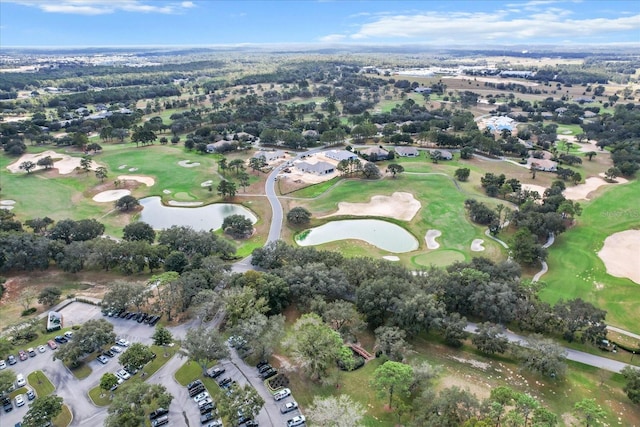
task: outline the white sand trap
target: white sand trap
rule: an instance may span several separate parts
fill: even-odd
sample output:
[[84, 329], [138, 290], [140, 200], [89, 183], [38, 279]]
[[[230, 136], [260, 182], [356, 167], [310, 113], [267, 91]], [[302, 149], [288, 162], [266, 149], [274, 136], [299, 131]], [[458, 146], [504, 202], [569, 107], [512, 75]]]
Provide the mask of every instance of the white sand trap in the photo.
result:
[[121, 170], [126, 168], [127, 167], [126, 163], [125, 165], [121, 165], [117, 168]]
[[204, 187], [208, 187], [212, 185], [213, 183], [213, 181], [212, 180], [208, 180], [203, 182], [199, 185], [204, 188]]
[[167, 189], [164, 189], [163, 192], [165, 194], [171, 194], [172, 191]]
[[483, 239], [474, 239], [471, 244], [471, 248], [470, 246], [471, 251], [477, 252], [484, 251], [485, 249], [483, 245], [484, 241]]
[[539, 185], [533, 184], [526, 184], [522, 183], [521, 186], [522, 190], [530, 191], [534, 191], [538, 193], [541, 197], [543, 196], [546, 189], [545, 187]]
[[155, 181], [152, 177], [139, 175], [121, 175], [117, 177], [120, 180], [131, 180], [145, 184], [148, 187], [155, 185]]
[[15, 204], [17, 202], [14, 200], [7, 199], [5, 200], [0, 200], [0, 205], [5, 206], [10, 206]]
[[603, 248], [598, 252], [598, 256], [601, 258], [605, 265], [607, 273], [616, 277], [627, 278], [640, 285], [640, 263], [638, 263], [638, 249], [640, 246], [640, 230], [627, 230], [621, 232], [615, 233], [605, 239]]
[[[590, 177], [585, 180], [585, 183], [576, 185], [572, 187], [568, 187], [563, 193], [566, 199], [573, 200], [590, 200], [589, 194], [601, 187], [602, 186], [615, 184], [616, 183], [611, 183], [600, 177]], [[625, 178], [616, 178], [617, 183], [623, 184], [628, 182]]]
[[437, 249], [441, 246], [440, 245], [436, 240], [436, 238], [440, 237], [442, 235], [441, 231], [433, 229], [429, 229], [425, 235], [425, 239], [427, 246], [428, 249]]
[[179, 161], [178, 163], [180, 166], [188, 168], [200, 166], [200, 163], [196, 162], [192, 162], [189, 160], [182, 160], [184, 161]]
[[404, 192], [394, 192], [390, 197], [378, 195], [372, 197], [368, 203], [360, 203], [338, 202], [338, 211], [332, 214], [326, 215], [322, 218], [331, 216], [342, 215], [377, 216], [395, 218], [395, 219], [408, 221], [412, 219], [421, 207], [421, 203], [414, 198], [413, 194]]
[[[39, 160], [48, 156], [54, 159], [54, 163], [53, 168], [58, 169], [58, 173], [63, 174], [69, 174], [79, 168], [81, 159], [80, 157], [73, 157], [66, 154], [57, 153], [51, 150], [36, 154], [25, 154], [18, 159], [19, 160], [6, 167], [13, 173], [18, 173], [23, 171], [19, 169], [20, 164], [26, 161], [31, 161], [35, 164]], [[99, 165], [92, 159], [90, 169], [95, 170]], [[38, 166], [33, 170], [40, 170], [45, 168], [42, 166]]]
[[397, 256], [389, 255], [387, 256], [383, 256], [382, 258], [389, 261], [398, 261], [401, 259]]
[[0, 205], [0, 209], [6, 210], [10, 210], [14, 209], [14, 206], [12, 205]]
[[171, 206], [190, 207], [196, 206], [200, 206], [204, 203], [202, 202], [186, 202], [170, 200], [167, 204]]
[[128, 171], [130, 172], [134, 172], [138, 170], [138, 168], [132, 167], [134, 168], [129, 168]]
[[109, 190], [96, 194], [93, 198], [94, 201], [99, 202], [112, 202], [117, 200], [127, 195], [131, 195], [131, 191], [124, 189], [117, 190]]

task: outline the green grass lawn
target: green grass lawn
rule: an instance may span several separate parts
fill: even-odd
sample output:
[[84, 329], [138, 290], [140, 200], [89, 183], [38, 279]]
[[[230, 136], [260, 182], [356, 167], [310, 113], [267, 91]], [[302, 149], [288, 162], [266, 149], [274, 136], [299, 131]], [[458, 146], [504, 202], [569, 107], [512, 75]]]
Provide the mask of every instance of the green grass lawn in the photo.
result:
[[88, 366], [88, 363], [81, 362], [75, 367], [70, 367], [66, 365], [67, 367], [74, 376], [79, 380], [86, 378], [92, 373], [92, 369]]
[[72, 419], [72, 415], [67, 405], [63, 405], [62, 410], [62, 411], [53, 421], [53, 425], [56, 427], [65, 427], [69, 425], [71, 423]]
[[52, 393], [55, 389], [54, 385], [50, 381], [45, 374], [41, 371], [34, 371], [28, 375], [27, 379], [29, 384], [34, 390], [37, 396], [40, 397], [46, 396]]
[[177, 382], [183, 386], [187, 385], [191, 382], [198, 378], [202, 375], [202, 368], [196, 363], [192, 361], [184, 359], [187, 361], [175, 372], [174, 377]]
[[639, 286], [628, 279], [614, 277], [606, 273], [605, 265], [596, 253], [601, 249], [606, 237], [620, 231], [640, 228], [639, 220], [640, 212], [637, 207], [637, 202], [640, 191], [640, 181], [634, 181], [628, 184], [604, 188], [601, 195], [593, 201], [585, 203], [583, 213], [578, 219], [578, 225], [558, 237], [554, 245], [550, 248], [548, 261], [549, 271], [542, 279], [547, 285], [541, 292], [541, 299], [553, 303], [561, 299], [582, 298], [607, 311], [607, 323], [626, 329], [638, 332], [638, 315], [640, 308]]
[[98, 386], [91, 389], [88, 394], [90, 399], [95, 405], [99, 407], [103, 407], [108, 406], [111, 402], [111, 392], [106, 392]]

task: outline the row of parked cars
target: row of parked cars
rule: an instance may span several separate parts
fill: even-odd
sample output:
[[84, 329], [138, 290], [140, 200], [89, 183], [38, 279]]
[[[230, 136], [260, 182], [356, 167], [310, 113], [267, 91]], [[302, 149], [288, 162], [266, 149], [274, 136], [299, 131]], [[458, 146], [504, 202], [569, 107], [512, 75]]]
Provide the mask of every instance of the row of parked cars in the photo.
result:
[[[30, 358], [36, 357], [38, 353], [42, 353], [46, 352], [46, 347], [43, 345], [41, 345], [36, 348], [31, 347], [26, 350], [19, 350], [17, 356], [12, 354], [8, 355], [7, 360], [0, 360], [0, 370], [5, 369], [9, 365], [15, 365], [18, 361], [25, 361]], [[57, 336], [53, 340], [49, 340], [47, 344], [50, 349], [53, 350], [57, 349], [57, 343], [66, 343], [72, 337], [73, 333], [70, 330], [63, 335]]]
[[[277, 374], [277, 372], [267, 361], [262, 361], [255, 366], [260, 376], [265, 379], [273, 376]], [[285, 414], [298, 410], [298, 403], [292, 399], [280, 405], [280, 413]], [[301, 414], [299, 414], [287, 420], [287, 427], [295, 427], [304, 425], [306, 421], [305, 416]], [[288, 388], [283, 388], [274, 393], [273, 397], [275, 401], [279, 402], [291, 397], [291, 390]]]
[[190, 398], [192, 398], [197, 405], [201, 415], [200, 420], [201, 424], [206, 425], [206, 427], [222, 427], [222, 422], [217, 412], [216, 404], [212, 399], [204, 384], [200, 380], [196, 380], [187, 385], [187, 390]]
[[133, 320], [139, 323], [144, 323], [150, 326], [154, 326], [158, 323], [162, 316], [163, 315], [158, 315], [150, 314], [143, 312], [130, 312], [123, 309], [116, 310], [108, 309], [102, 310], [102, 314], [108, 317], [116, 317], [128, 320]]

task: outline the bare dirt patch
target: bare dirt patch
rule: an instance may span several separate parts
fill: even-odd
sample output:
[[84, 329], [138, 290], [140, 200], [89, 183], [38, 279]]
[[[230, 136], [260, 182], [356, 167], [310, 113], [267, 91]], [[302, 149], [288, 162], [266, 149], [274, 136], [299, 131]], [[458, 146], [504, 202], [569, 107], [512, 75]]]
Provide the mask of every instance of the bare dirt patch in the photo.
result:
[[385, 196], [379, 195], [373, 196], [368, 203], [361, 203], [339, 202], [337, 212], [327, 215], [321, 218], [340, 215], [369, 216], [389, 217], [405, 221], [409, 221], [414, 217], [421, 207], [421, 203], [414, 198], [413, 194], [404, 192], [395, 192], [390, 196]]
[[[585, 183], [576, 185], [576, 186], [567, 188], [563, 193], [566, 199], [573, 200], [591, 200], [590, 194], [602, 186], [616, 184], [607, 181], [600, 176], [598, 177], [590, 177], [585, 180]], [[617, 183], [623, 184], [628, 182], [625, 178], [616, 178]]]
[[131, 190], [120, 189], [118, 190], [109, 190], [101, 192], [93, 196], [93, 200], [97, 202], [112, 202], [117, 200], [123, 197], [131, 194]]
[[[7, 169], [13, 173], [17, 173], [21, 172], [19, 165], [26, 161], [30, 161], [34, 163], [43, 158], [50, 157], [54, 160], [53, 168], [58, 169], [59, 174], [69, 174], [79, 168], [80, 168], [81, 157], [73, 157], [66, 154], [62, 154], [49, 150], [41, 153], [33, 154], [25, 154], [22, 156], [15, 162], [6, 167]], [[100, 165], [92, 160], [90, 167], [91, 170], [95, 170]], [[35, 170], [45, 169], [42, 166], [36, 166]]]
[[627, 278], [640, 285], [640, 264], [638, 264], [638, 253], [637, 251], [640, 246], [640, 230], [627, 230], [617, 233], [615, 233], [605, 239], [603, 248], [598, 252], [598, 256], [601, 258], [605, 265], [607, 273], [615, 277]]
[[442, 232], [438, 230], [433, 229], [429, 229], [425, 235], [425, 239], [427, 246], [428, 249], [437, 249], [441, 246], [440, 245], [436, 240], [436, 238], [440, 237], [442, 234]]
[[536, 192], [542, 197], [546, 189], [544, 186], [533, 184], [521, 184], [522, 190], [533, 192], [534, 191]]
[[148, 176], [138, 175], [121, 175], [117, 177], [120, 180], [131, 180], [144, 184], [148, 187], [154, 186], [155, 182], [154, 178]]

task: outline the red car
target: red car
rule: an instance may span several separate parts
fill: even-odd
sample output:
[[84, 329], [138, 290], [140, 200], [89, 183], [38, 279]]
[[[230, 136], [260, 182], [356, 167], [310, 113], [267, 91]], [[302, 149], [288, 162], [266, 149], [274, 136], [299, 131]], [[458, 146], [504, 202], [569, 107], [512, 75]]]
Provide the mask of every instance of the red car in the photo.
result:
[[22, 361], [27, 360], [29, 356], [28, 355], [25, 350], [20, 350], [19, 353], [19, 359]]

